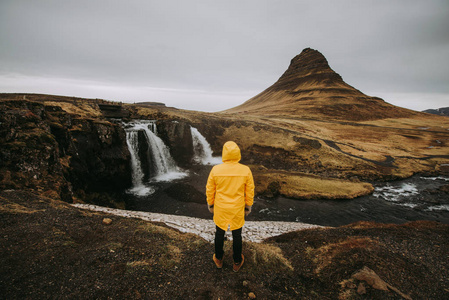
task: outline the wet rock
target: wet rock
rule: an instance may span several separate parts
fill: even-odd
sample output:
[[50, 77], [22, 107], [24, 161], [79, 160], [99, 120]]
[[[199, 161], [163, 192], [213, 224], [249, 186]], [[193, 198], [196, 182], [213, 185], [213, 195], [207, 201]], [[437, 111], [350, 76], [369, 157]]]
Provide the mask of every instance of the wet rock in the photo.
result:
[[264, 191], [264, 196], [270, 198], [275, 198], [279, 196], [280, 194], [281, 185], [280, 184], [278, 181], [274, 181], [269, 183], [267, 188], [265, 192]]
[[188, 123], [182, 121], [178, 121], [162, 120], [157, 123], [158, 135], [170, 149], [170, 153], [179, 166], [183, 167], [190, 166], [194, 155], [193, 143], [192, 138], [190, 126]]
[[173, 198], [179, 201], [186, 202], [193, 202], [202, 204], [206, 204], [206, 198], [204, 193], [202, 193], [192, 186], [188, 184], [182, 183], [176, 183], [165, 189], [165, 193], [172, 198]]
[[441, 191], [447, 194], [449, 194], [449, 184], [447, 185], [445, 185], [439, 188], [440, 190]]

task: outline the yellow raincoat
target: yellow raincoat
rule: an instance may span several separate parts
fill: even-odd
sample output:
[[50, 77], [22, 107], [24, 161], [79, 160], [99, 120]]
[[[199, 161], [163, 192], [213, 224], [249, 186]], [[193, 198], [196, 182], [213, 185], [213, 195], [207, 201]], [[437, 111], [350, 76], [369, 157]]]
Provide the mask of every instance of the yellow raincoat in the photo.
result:
[[239, 163], [241, 156], [240, 150], [235, 142], [229, 141], [224, 144], [222, 156], [223, 164], [217, 165], [213, 167], [209, 175], [206, 187], [206, 191], [207, 201], [209, 205], [214, 205], [214, 222], [220, 228], [226, 231], [229, 224], [231, 230], [239, 229], [245, 224], [245, 205], [252, 206], [254, 195], [254, 182], [250, 168]]

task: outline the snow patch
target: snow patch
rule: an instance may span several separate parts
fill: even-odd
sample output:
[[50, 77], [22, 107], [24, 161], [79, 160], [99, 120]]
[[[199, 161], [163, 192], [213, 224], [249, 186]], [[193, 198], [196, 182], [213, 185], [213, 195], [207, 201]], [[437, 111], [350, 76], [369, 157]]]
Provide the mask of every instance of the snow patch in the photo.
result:
[[[191, 217], [164, 214], [116, 209], [87, 204], [72, 204], [72, 206], [82, 209], [101, 212], [123, 217], [134, 218], [138, 218], [146, 221], [163, 222], [168, 226], [176, 229], [182, 232], [186, 232], [195, 234], [210, 242], [214, 242], [215, 232], [215, 225], [213, 220], [203, 219]], [[264, 239], [293, 231], [314, 228], [321, 228], [324, 226], [295, 222], [260, 221], [246, 221], [243, 230], [243, 238], [248, 241], [255, 242], [262, 242]]]

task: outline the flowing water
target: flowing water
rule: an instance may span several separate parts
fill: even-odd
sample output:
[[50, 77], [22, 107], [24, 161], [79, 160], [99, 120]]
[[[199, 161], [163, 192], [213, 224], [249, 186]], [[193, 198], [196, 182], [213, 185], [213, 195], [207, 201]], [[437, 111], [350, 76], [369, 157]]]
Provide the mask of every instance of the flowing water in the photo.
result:
[[[179, 168], [171, 156], [168, 148], [164, 143], [157, 135], [157, 129], [155, 121], [140, 120], [124, 124], [125, 128], [128, 148], [131, 156], [132, 181], [133, 186], [128, 192], [137, 196], [146, 196], [154, 193], [155, 189], [151, 183], [176, 180], [187, 176], [187, 172]], [[142, 151], [138, 136], [140, 131], [143, 133], [147, 142], [148, 147], [146, 155], [148, 169], [144, 171], [142, 162], [138, 152]], [[149, 173], [149, 179], [144, 183], [145, 172]]]
[[[350, 200], [300, 200], [281, 197], [274, 199], [269, 199], [261, 197], [256, 197], [251, 214], [247, 219], [251, 221], [279, 221], [300, 222], [328, 226], [340, 226], [359, 221], [369, 221], [400, 224], [411, 221], [423, 220], [438, 221], [449, 225], [449, 194], [438, 189], [449, 183], [449, 178], [445, 177], [434, 178], [415, 176], [404, 180], [387, 183], [374, 183], [375, 190], [373, 194]], [[183, 192], [183, 186], [177, 186], [183, 200], [173, 198], [164, 192], [172, 185], [176, 185], [180, 182], [194, 187], [204, 195], [207, 176], [212, 166], [196, 166], [190, 173], [188, 177], [169, 183], [160, 184], [156, 193], [147, 198], [141, 198], [133, 203], [131, 209], [154, 212], [189, 216], [203, 218], [211, 218], [211, 214], [207, 210], [205, 196], [201, 198], [203, 202], [192, 199], [188, 190]]]
[[259, 199], [255, 203], [254, 207], [256, 212], [254, 218], [258, 220], [276, 220], [293, 221], [332, 226], [344, 225], [359, 221], [370, 221], [401, 224], [409, 221], [424, 220], [438, 221], [449, 224], [449, 194], [439, 189], [443, 186], [449, 184], [449, 177], [425, 177], [416, 175], [408, 179], [386, 183], [374, 183], [375, 190], [373, 194], [350, 200], [296, 200], [280, 197], [275, 200]]
[[191, 131], [193, 143], [194, 153], [195, 153], [194, 157], [194, 161], [199, 164], [208, 165], [212, 165], [219, 164], [223, 161], [221, 157], [214, 157], [212, 150], [209, 144], [204, 136], [195, 128], [191, 126]]
[[144, 196], [149, 194], [154, 193], [154, 189], [150, 187], [144, 185], [143, 179], [144, 175], [141, 162], [138, 156], [139, 147], [138, 138], [138, 130], [127, 130], [126, 133], [127, 144], [130, 154], [131, 158], [132, 180], [133, 187], [128, 191], [138, 196]]
[[[298, 200], [281, 197], [270, 199], [259, 197], [255, 199], [253, 210], [247, 220], [264, 220], [300, 222], [330, 226], [338, 226], [360, 221], [372, 221], [384, 223], [402, 223], [418, 220], [428, 220], [437, 221], [449, 224], [449, 194], [440, 188], [449, 184], [449, 177], [426, 177], [417, 175], [407, 179], [386, 183], [374, 183], [375, 190], [373, 194], [350, 200]], [[194, 163], [188, 172], [181, 170], [170, 156], [169, 149], [157, 135], [157, 129], [154, 121], [136, 121], [125, 125], [128, 147], [130, 151], [133, 174], [133, 187], [129, 191], [128, 205], [130, 209], [205, 218], [212, 218], [206, 207], [206, 202], [204, 194], [207, 177], [213, 165], [221, 163], [221, 158], [213, 156], [209, 143], [196, 128], [191, 128], [194, 152]], [[139, 131], [143, 132], [149, 145], [148, 154], [149, 163], [141, 163], [139, 154], [142, 150], [139, 144]], [[149, 173], [149, 178], [145, 181], [145, 173]], [[149, 170], [144, 170], [144, 165], [149, 166]]]

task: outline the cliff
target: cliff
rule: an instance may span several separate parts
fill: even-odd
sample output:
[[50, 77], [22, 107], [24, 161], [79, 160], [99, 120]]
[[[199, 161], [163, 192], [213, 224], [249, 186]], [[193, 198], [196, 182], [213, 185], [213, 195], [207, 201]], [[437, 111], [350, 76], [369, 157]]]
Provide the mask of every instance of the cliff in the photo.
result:
[[[41, 103], [25, 100], [0, 101], [0, 142], [2, 146], [0, 152], [0, 189], [28, 189], [38, 191], [47, 196], [71, 202], [73, 197], [92, 198], [100, 198], [93, 201], [107, 205], [113, 205], [114, 199], [104, 196], [122, 192], [131, 185], [129, 155], [126, 144], [125, 133], [121, 126], [108, 122], [100, 118], [94, 119], [69, 114], [59, 106], [45, 105]], [[105, 193], [101, 197], [96, 193]]]

